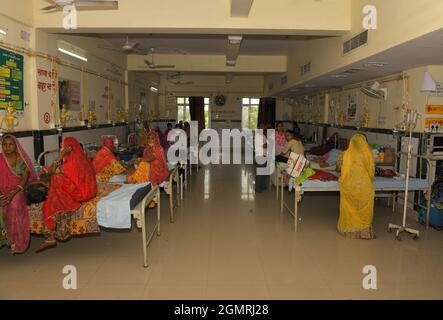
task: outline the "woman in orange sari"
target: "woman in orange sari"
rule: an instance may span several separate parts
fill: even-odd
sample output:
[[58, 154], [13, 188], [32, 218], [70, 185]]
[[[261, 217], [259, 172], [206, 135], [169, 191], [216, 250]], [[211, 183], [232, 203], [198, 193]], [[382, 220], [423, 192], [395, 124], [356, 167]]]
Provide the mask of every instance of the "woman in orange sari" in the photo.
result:
[[120, 163], [117, 159], [114, 154], [115, 149], [113, 139], [109, 137], [105, 137], [103, 141], [103, 145], [94, 158], [92, 163], [94, 168], [97, 180], [101, 183], [106, 183], [114, 176], [125, 172], [125, 169]]
[[43, 205], [43, 214], [45, 221], [46, 227], [49, 231], [44, 243], [37, 249], [37, 252], [56, 245], [56, 241], [53, 234], [55, 223], [55, 216], [61, 213], [74, 212], [80, 208], [82, 203], [93, 199], [97, 194], [97, 186], [95, 173], [92, 165], [76, 139], [72, 137], [67, 137], [63, 139], [61, 152], [59, 156], [52, 165], [50, 171], [52, 175], [47, 198]]

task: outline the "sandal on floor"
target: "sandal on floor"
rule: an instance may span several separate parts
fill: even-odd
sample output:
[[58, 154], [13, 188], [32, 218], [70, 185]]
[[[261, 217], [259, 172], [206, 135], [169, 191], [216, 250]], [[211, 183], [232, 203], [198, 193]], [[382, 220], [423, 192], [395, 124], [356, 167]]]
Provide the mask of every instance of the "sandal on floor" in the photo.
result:
[[45, 241], [39, 246], [35, 252], [35, 253], [39, 253], [44, 251], [50, 248], [57, 246], [57, 241], [55, 240], [51, 241]]

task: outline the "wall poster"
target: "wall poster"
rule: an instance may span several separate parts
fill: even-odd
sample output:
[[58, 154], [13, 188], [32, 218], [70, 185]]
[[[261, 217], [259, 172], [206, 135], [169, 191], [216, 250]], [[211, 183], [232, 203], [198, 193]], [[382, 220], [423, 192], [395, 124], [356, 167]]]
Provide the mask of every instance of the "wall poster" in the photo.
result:
[[68, 79], [59, 78], [58, 84], [59, 86], [59, 106], [60, 110], [65, 104], [69, 111], [81, 111], [81, 103], [80, 99], [81, 95], [81, 86], [79, 81], [67, 80]]
[[348, 95], [347, 114], [347, 119], [350, 120], [354, 120], [356, 119], [357, 103], [357, 95], [355, 94], [350, 94]]
[[10, 51], [6, 50], [0, 48], [0, 109], [4, 109], [11, 106], [20, 111], [24, 111], [24, 100], [23, 77], [23, 56]]

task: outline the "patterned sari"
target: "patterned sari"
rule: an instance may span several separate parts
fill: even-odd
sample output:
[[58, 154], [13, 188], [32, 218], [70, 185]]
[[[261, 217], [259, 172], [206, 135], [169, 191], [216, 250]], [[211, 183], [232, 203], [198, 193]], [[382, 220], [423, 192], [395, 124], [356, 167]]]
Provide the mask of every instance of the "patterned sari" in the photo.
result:
[[155, 186], [159, 185], [166, 180], [169, 175], [169, 168], [166, 159], [165, 155], [164, 150], [161, 145], [158, 135], [154, 132], [150, 132], [148, 135], [148, 140], [152, 137], [154, 141], [153, 145], [149, 145], [145, 148], [143, 156], [144, 158], [148, 158], [154, 156], [156, 159], [150, 162], [149, 175], [149, 181]]
[[345, 152], [343, 157], [342, 174], [339, 180], [340, 186], [340, 215], [338, 223], [338, 231], [344, 236], [356, 239], [374, 239], [375, 237], [373, 230], [373, 216], [375, 191], [373, 181], [375, 170], [374, 158], [366, 140], [366, 137], [360, 134], [355, 134], [351, 140], [349, 148]]
[[48, 197], [43, 206], [43, 213], [45, 220], [46, 226], [49, 231], [53, 231], [55, 226], [55, 216], [62, 213], [77, 211], [83, 203], [92, 199], [97, 196], [97, 184], [94, 169], [92, 165], [76, 139], [72, 137], [67, 137], [63, 139], [62, 148], [66, 148], [69, 146], [73, 149], [69, 154], [64, 157], [62, 165], [62, 172], [54, 174], [51, 178], [51, 183], [49, 188]]
[[[0, 209], [0, 247], [9, 243], [13, 251], [21, 253], [28, 249], [30, 238], [30, 222], [28, 210], [24, 192], [20, 190], [14, 197], [10, 203], [4, 207]], [[22, 181], [22, 175], [27, 169], [29, 172], [29, 182], [36, 180], [36, 177], [31, 160], [15, 137], [10, 135], [7, 135], [2, 138], [11, 138], [15, 143], [17, 151], [22, 159], [17, 163], [15, 167], [10, 166], [4, 154], [0, 152], [0, 192], [5, 195], [14, 190]]]
[[117, 159], [114, 154], [114, 144], [112, 138], [106, 137], [103, 142], [103, 146], [101, 148], [97, 153], [92, 163], [94, 168], [97, 180], [101, 183], [107, 183], [110, 179], [116, 175], [123, 173], [125, 169], [120, 163]]

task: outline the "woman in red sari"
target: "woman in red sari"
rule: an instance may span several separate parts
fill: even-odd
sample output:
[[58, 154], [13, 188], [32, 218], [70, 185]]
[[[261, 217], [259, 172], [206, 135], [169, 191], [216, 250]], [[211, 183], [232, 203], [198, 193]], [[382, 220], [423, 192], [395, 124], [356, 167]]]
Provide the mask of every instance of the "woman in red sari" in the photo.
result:
[[[16, 138], [11, 135], [5, 135], [1, 141], [0, 166], [0, 229], [2, 229], [2, 220], [4, 220], [5, 230], [0, 230], [0, 234], [6, 235], [13, 254], [25, 252], [29, 245], [30, 237], [30, 220], [25, 196], [23, 191], [26, 184], [37, 179], [33, 167], [32, 162]], [[0, 247], [5, 243], [5, 239], [0, 238]]]
[[50, 172], [52, 175], [47, 199], [43, 206], [43, 215], [45, 219], [45, 223], [49, 233], [46, 237], [45, 242], [37, 249], [37, 252], [56, 245], [56, 241], [53, 235], [55, 224], [54, 218], [57, 214], [69, 212], [74, 212], [80, 208], [82, 203], [93, 199], [97, 194], [97, 186], [94, 168], [76, 139], [72, 137], [67, 137], [63, 139], [61, 153], [51, 167]]
[[166, 180], [169, 175], [169, 169], [165, 155], [163, 147], [161, 145], [159, 137], [156, 133], [151, 131], [147, 137], [147, 145], [144, 151], [143, 158], [142, 160], [150, 163], [149, 180], [154, 186], [159, 185]]
[[106, 183], [114, 176], [125, 172], [125, 169], [120, 163], [117, 159], [114, 154], [115, 149], [113, 139], [109, 137], [105, 137], [101, 149], [97, 153], [92, 163], [94, 168], [97, 180], [101, 183]]

